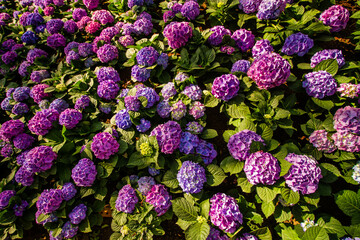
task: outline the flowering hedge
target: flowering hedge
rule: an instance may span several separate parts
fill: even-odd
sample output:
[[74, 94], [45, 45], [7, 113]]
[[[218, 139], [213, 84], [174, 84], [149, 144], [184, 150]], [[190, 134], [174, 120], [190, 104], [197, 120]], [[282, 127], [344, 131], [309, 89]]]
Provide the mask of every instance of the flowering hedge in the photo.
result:
[[360, 17], [358, 5], [339, 4], [334, 1], [284, 0], [220, 0], [198, 1], [108, 0], [1, 0], [0, 5], [0, 85], [1, 115], [0, 140], [1, 168], [0, 193], [0, 236], [4, 239], [22, 239], [41, 227], [47, 230], [51, 239], [81, 238], [105, 226], [102, 211], [107, 208], [111, 213], [111, 239], [153, 239], [157, 235], [167, 235], [166, 230], [173, 228], [188, 240], [237, 239], [357, 239], [360, 235], [360, 164], [358, 160], [360, 149], [360, 88], [358, 84], [360, 64], [356, 57], [359, 53]]

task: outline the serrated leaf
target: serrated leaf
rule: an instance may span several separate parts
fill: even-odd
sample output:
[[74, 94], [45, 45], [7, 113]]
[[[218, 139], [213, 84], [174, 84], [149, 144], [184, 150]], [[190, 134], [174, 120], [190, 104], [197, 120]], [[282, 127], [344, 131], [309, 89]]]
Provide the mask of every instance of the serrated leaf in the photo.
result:
[[294, 230], [290, 227], [285, 227], [281, 232], [282, 240], [300, 240], [299, 236], [298, 235], [295, 230]]
[[207, 171], [208, 169], [209, 174], [207, 174], [207, 183], [211, 186], [217, 186], [221, 184], [224, 180], [226, 177], [226, 176], [223, 170], [218, 166], [214, 164], [211, 164], [207, 166]]
[[347, 215], [353, 217], [357, 215], [360, 215], [360, 199], [358, 195], [354, 192], [349, 190], [344, 190], [335, 195], [335, 201], [339, 208]]
[[261, 200], [263, 200], [265, 202], [270, 202], [274, 200], [277, 194], [277, 191], [265, 186], [263, 187], [256, 186], [256, 191]]
[[228, 157], [227, 157], [220, 163], [220, 167], [224, 170], [225, 173], [230, 173], [231, 175], [233, 174], [240, 173], [242, 170], [244, 166], [244, 162], [237, 160], [230, 156]]
[[185, 236], [187, 240], [206, 240], [208, 236], [210, 231], [210, 227], [208, 223], [204, 222], [205, 223], [199, 223], [197, 222], [189, 227], [185, 232]]
[[329, 237], [326, 232], [324, 228], [318, 226], [315, 226], [308, 228], [305, 232], [302, 238], [302, 240], [329, 240]]
[[326, 224], [322, 227], [329, 233], [332, 234], [336, 234], [338, 238], [339, 238], [343, 237], [346, 233], [342, 225], [338, 220], [333, 217], [331, 217], [329, 221], [325, 223]]
[[266, 218], [267, 218], [273, 214], [275, 210], [275, 206], [273, 202], [271, 201], [269, 202], [262, 202], [261, 207], [262, 211], [264, 214]]
[[203, 201], [200, 204], [200, 211], [201, 215], [207, 219], [209, 218], [209, 214], [210, 204], [209, 199], [207, 199]]
[[295, 192], [288, 188], [282, 188], [281, 191], [281, 195], [285, 201], [289, 204], [296, 204], [300, 199], [300, 194], [297, 192]]
[[238, 186], [240, 186], [243, 192], [248, 193], [250, 193], [253, 186], [247, 179], [248, 178], [238, 178], [237, 180]]
[[272, 240], [272, 236], [270, 230], [266, 227], [262, 228], [260, 228], [250, 232], [250, 234], [252, 234], [258, 237], [258, 239], [265, 240]]
[[177, 179], [177, 174], [169, 170], [164, 174], [164, 175], [162, 183], [166, 186], [170, 188], [177, 188], [179, 185], [179, 183]]
[[185, 221], [196, 221], [198, 216], [197, 211], [196, 213], [196, 208], [189, 203], [185, 198], [178, 198], [174, 200], [173, 199], [172, 204], [173, 210], [175, 214], [178, 218], [180, 218]]
[[315, 66], [314, 71], [318, 71], [322, 70], [327, 72], [331, 74], [333, 77], [337, 73], [339, 68], [338, 63], [336, 59], [329, 59], [322, 61], [317, 65]]

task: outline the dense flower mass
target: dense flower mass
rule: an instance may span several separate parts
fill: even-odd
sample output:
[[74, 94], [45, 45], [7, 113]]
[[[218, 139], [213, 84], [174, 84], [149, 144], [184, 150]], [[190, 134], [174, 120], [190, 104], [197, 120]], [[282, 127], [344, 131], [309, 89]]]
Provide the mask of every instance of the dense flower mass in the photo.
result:
[[333, 5], [322, 13], [319, 18], [319, 20], [323, 22], [325, 26], [331, 26], [330, 31], [333, 32], [338, 32], [346, 28], [347, 22], [349, 21], [349, 17], [350, 15], [348, 10], [342, 6], [340, 5]]
[[219, 25], [220, 26], [215, 26], [210, 29], [210, 30], [212, 33], [208, 39], [209, 43], [212, 45], [217, 46], [221, 44], [224, 36], [227, 35], [231, 36], [231, 31], [223, 26]]
[[231, 69], [231, 73], [240, 72], [246, 73], [250, 67], [250, 62], [246, 60], [239, 60], [237, 61], [233, 64]]
[[69, 182], [70, 183], [65, 183], [62, 188], [61, 190], [62, 192], [62, 196], [65, 201], [69, 201], [70, 200], [76, 195], [77, 191], [73, 183]]
[[154, 178], [148, 176], [144, 176], [139, 179], [137, 183], [138, 183], [138, 189], [142, 194], [146, 196], [149, 191], [151, 190], [152, 186], [156, 184]]
[[226, 232], [230, 233], [234, 233], [235, 231], [243, 221], [243, 217], [240, 211], [236, 201], [234, 198], [227, 195], [223, 193], [216, 193], [210, 200], [210, 209], [209, 214], [211, 222], [220, 229]]
[[97, 54], [97, 56], [102, 63], [107, 63], [118, 58], [118, 50], [115, 46], [108, 44], [106, 44], [104, 45], [98, 49]]
[[22, 133], [18, 135], [13, 139], [14, 148], [15, 147], [23, 150], [28, 148], [32, 145], [35, 140], [35, 138], [30, 135], [25, 133]]
[[162, 152], [166, 154], [172, 154], [179, 147], [180, 143], [181, 135], [182, 131], [180, 125], [176, 122], [172, 121], [168, 121], [168, 122], [159, 125], [151, 131], [150, 136], [156, 136], [156, 138], [160, 147], [161, 151]]
[[157, 184], [152, 186], [151, 190], [147, 193], [146, 198], [146, 202], [154, 206], [154, 208], [158, 216], [160, 216], [166, 213], [167, 211], [171, 206], [171, 197], [168, 192], [164, 186], [165, 185]]
[[182, 119], [186, 114], [186, 106], [180, 99], [179, 101], [173, 104], [171, 108], [171, 115], [173, 119], [178, 120]]
[[359, 152], [360, 150], [360, 136], [354, 134], [348, 131], [339, 131], [335, 133], [330, 137], [334, 140], [334, 142], [335, 146], [340, 150], [346, 151], [349, 152]]
[[116, 199], [115, 206], [116, 210], [127, 213], [131, 213], [134, 211], [135, 205], [138, 201], [138, 199], [136, 195], [136, 191], [129, 185], [124, 185], [120, 191], [119, 190], [117, 201]]
[[81, 121], [82, 117], [82, 115], [78, 110], [74, 109], [67, 109], [61, 113], [59, 117], [59, 124], [64, 126], [68, 129], [71, 129], [75, 127]]
[[20, 134], [24, 131], [24, 123], [19, 120], [10, 120], [5, 122], [1, 125], [0, 132], [0, 137], [3, 141], [8, 142], [10, 142], [13, 137], [15, 137]]
[[155, 105], [155, 103], [159, 101], [160, 97], [159, 96], [153, 88], [145, 87], [138, 89], [136, 93], [136, 97], [138, 97], [138, 98], [142, 96], [146, 98], [147, 100], [147, 106], [146, 104], [145, 108], [150, 108]]
[[337, 92], [339, 92], [341, 96], [341, 97], [356, 98], [359, 96], [360, 90], [360, 85], [358, 84], [346, 83], [342, 83], [341, 82], [340, 87], [337, 88]]
[[324, 130], [316, 130], [310, 135], [309, 140], [309, 142], [316, 148], [320, 151], [324, 151], [326, 153], [330, 153], [336, 150], [336, 148], [333, 142], [328, 137], [328, 133]]
[[113, 155], [118, 152], [118, 150], [120, 146], [118, 142], [116, 140], [110, 133], [106, 132], [100, 132], [93, 137], [93, 141], [91, 144], [91, 149], [96, 157], [96, 158], [101, 159], [108, 159]]
[[217, 98], [226, 101], [228, 101], [238, 94], [239, 88], [240, 83], [238, 79], [235, 75], [231, 74], [225, 74], [221, 76], [214, 79], [211, 93]]
[[159, 54], [156, 50], [156, 49], [150, 46], [149, 47], [145, 47], [140, 50], [136, 55], [136, 57], [138, 64], [148, 67], [148, 66], [152, 66], [157, 60], [159, 56]]
[[264, 140], [259, 135], [254, 132], [250, 130], [243, 130], [231, 136], [228, 142], [227, 146], [230, 153], [235, 159], [242, 161], [246, 160], [249, 157], [250, 153], [250, 147], [253, 141], [260, 142], [264, 143]]
[[112, 80], [108, 80], [100, 83], [97, 89], [97, 92], [98, 96], [107, 100], [109, 100], [114, 99], [117, 95], [119, 91], [119, 87], [117, 83]]
[[338, 109], [335, 114], [334, 117], [334, 128], [338, 131], [343, 131], [350, 132], [355, 134], [359, 134], [360, 132], [360, 108], [356, 108], [348, 106], [346, 106], [346, 107]]
[[245, 52], [253, 47], [255, 43], [255, 37], [252, 33], [252, 32], [245, 29], [239, 29], [234, 32], [231, 37], [235, 42], [237, 46], [241, 49], [241, 51]]
[[[128, 113], [127, 109], [122, 109], [122, 110], [118, 112], [115, 116], [115, 122], [118, 127], [122, 129], [127, 129], [131, 127], [132, 125], [132, 124], [129, 113]], [[129, 95], [128, 97], [130, 97]]]
[[202, 190], [203, 186], [203, 185], [206, 181], [205, 170], [203, 167], [198, 164], [191, 161], [184, 161], [177, 175], [177, 179], [179, 182], [179, 184], [182, 189], [185, 193], [192, 193], [190, 194], [198, 193]]
[[57, 154], [53, 151], [51, 147], [47, 146], [39, 146], [30, 150], [26, 155], [23, 165], [29, 171], [33, 173], [38, 172], [42, 172], [48, 170], [52, 167], [54, 161], [57, 157]]
[[351, 169], [353, 169], [352, 178], [357, 182], [360, 184], [360, 162], [356, 163], [358, 164], [355, 164], [353, 168]]
[[330, 96], [336, 93], [337, 88], [337, 84], [335, 79], [333, 78], [331, 74], [325, 71], [321, 70], [316, 72], [311, 72], [305, 75], [305, 81], [303, 81], [302, 86], [305, 88], [308, 95], [317, 98], [321, 99], [327, 96]]
[[321, 171], [320, 167], [317, 166], [317, 162], [314, 158], [304, 155], [298, 155], [293, 153], [289, 153], [285, 159], [285, 160], [293, 164], [292, 165], [288, 172], [284, 177], [287, 185], [295, 192], [299, 191], [303, 194], [309, 194], [313, 193], [317, 190], [320, 178], [322, 178]]
[[172, 22], [164, 28], [163, 35], [168, 39], [168, 43], [171, 48], [177, 49], [185, 45], [188, 41], [193, 35], [192, 30], [193, 32], [193, 30], [188, 22]]
[[287, 55], [292, 55], [296, 54], [299, 56], [304, 56], [314, 45], [314, 43], [312, 39], [307, 35], [300, 32], [291, 35], [287, 38], [286, 39], [281, 51]]
[[239, 6], [238, 4], [239, 9], [248, 14], [251, 13], [253, 13], [257, 11], [259, 6], [262, 1], [260, 0], [239, 0]]
[[84, 187], [88, 187], [92, 186], [92, 185], [95, 180], [97, 173], [96, 166], [90, 159], [84, 158], [80, 160], [79, 161], [76, 166], [72, 169], [72, 172], [71, 176], [77, 187], [78, 186]]
[[247, 73], [250, 78], [254, 80], [257, 85], [259, 89], [269, 89], [280, 85], [286, 82], [286, 81], [290, 75], [290, 71], [291, 67], [288, 61], [283, 58], [277, 53], [264, 53], [255, 59], [249, 69]]
[[189, 20], [194, 20], [200, 13], [200, 7], [197, 1], [191, 0], [186, 2], [182, 5], [181, 10], [182, 11], [180, 11], [183, 16]]
[[198, 146], [196, 148], [196, 153], [200, 155], [200, 156], [206, 165], [209, 164], [215, 159], [217, 155], [217, 151], [215, 150], [214, 145], [201, 139], [200, 138]]
[[63, 200], [62, 196], [61, 191], [60, 189], [45, 189], [41, 194], [37, 202], [36, 203], [37, 210], [39, 213], [46, 214], [51, 213], [57, 210], [60, 206]]
[[78, 224], [83, 220], [85, 219], [86, 215], [87, 208], [86, 205], [82, 204], [81, 204], [77, 206], [69, 213], [70, 222], [73, 224]]
[[16, 192], [13, 190], [5, 190], [0, 193], [0, 210], [3, 210], [9, 203], [10, 199], [14, 196], [15, 196]]
[[312, 56], [310, 66], [313, 68], [322, 61], [330, 59], [336, 59], [340, 68], [345, 65], [345, 60], [341, 50], [335, 49], [324, 49], [324, 50], [317, 52]]
[[285, 0], [262, 0], [258, 8], [258, 12], [256, 16], [260, 19], [265, 20], [275, 19], [279, 17], [280, 15], [284, 10], [286, 6], [287, 1]]
[[40, 103], [41, 100], [47, 97], [50, 97], [51, 95], [51, 93], [45, 93], [45, 89], [50, 87], [49, 85], [45, 84], [38, 84], [33, 87], [30, 92], [30, 97], [33, 98], [34, 102], [39, 103]]

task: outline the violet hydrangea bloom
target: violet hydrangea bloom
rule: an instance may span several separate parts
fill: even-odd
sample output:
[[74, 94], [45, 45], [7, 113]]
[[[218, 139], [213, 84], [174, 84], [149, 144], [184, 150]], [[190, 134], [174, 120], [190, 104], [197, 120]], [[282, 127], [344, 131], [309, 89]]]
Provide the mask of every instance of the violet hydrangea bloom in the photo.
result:
[[196, 163], [189, 161], [184, 161], [177, 175], [177, 180], [179, 181], [179, 185], [185, 193], [189, 193], [192, 194], [198, 193], [202, 190], [203, 186], [203, 185], [206, 181], [205, 170], [203, 167]]
[[30, 78], [33, 82], [40, 83], [42, 80], [47, 78], [51, 76], [50, 75], [48, 71], [46, 70], [36, 70], [38, 71], [33, 71], [30, 76]]
[[68, 108], [60, 114], [59, 119], [59, 124], [64, 126], [68, 129], [70, 129], [75, 128], [77, 124], [81, 121], [82, 117], [82, 113], [77, 110]]
[[165, 11], [163, 14], [163, 20], [165, 23], [172, 19], [174, 16], [175, 18], [175, 13], [173, 11], [169, 10], [170, 11]]
[[154, 89], [153, 89], [149, 87], [145, 87], [140, 89], [136, 91], [136, 97], [144, 96], [148, 101], [147, 106], [146, 104], [145, 108], [150, 108], [155, 105], [155, 103], [159, 101], [160, 97], [159, 96]]
[[23, 166], [19, 168], [15, 175], [15, 181], [18, 183], [22, 184], [24, 186], [31, 186], [34, 181], [34, 173], [31, 172], [24, 167]]
[[359, 96], [360, 90], [360, 85], [358, 84], [346, 83], [342, 83], [341, 82], [340, 87], [337, 88], [337, 92], [339, 92], [341, 96], [341, 97], [356, 98]]
[[196, 153], [199, 154], [202, 159], [206, 165], [211, 163], [216, 157], [217, 156], [217, 152], [214, 147], [214, 145], [210, 143], [205, 141], [206, 140], [199, 139], [199, 143], [197, 147], [196, 148]]
[[108, 28], [103, 29], [100, 34], [102, 36], [106, 35], [107, 36], [111, 38], [111, 39], [121, 31], [116, 27], [106, 27]]
[[6, 99], [5, 97], [1, 103], [1, 109], [5, 111], [11, 111], [14, 106], [15, 105], [12, 105], [10, 101], [13, 99], [10, 97], [6, 97]]
[[330, 137], [334, 140], [334, 142], [335, 146], [340, 150], [351, 152], [359, 152], [360, 150], [360, 136], [359, 136], [347, 131], [339, 131], [335, 133]]
[[163, 86], [161, 90], [162, 97], [166, 100], [167, 100], [172, 97], [176, 95], [177, 91], [175, 88], [175, 86], [173, 82], [169, 82]]
[[20, 102], [21, 102], [29, 98], [30, 90], [30, 88], [28, 87], [17, 87], [12, 94], [12, 97], [15, 101]]
[[231, 37], [235, 42], [237, 46], [241, 49], [241, 51], [245, 52], [253, 47], [255, 43], [255, 37], [252, 33], [252, 32], [245, 29], [239, 29], [234, 32]]
[[163, 69], [166, 69], [168, 65], [168, 60], [169, 58], [167, 54], [165, 53], [161, 53], [158, 59], [157, 58], [157, 62], [156, 62], [158, 65], [163, 67]]
[[102, 9], [103, 10], [97, 10], [92, 13], [92, 19], [93, 21], [97, 21], [101, 23], [102, 25], [106, 25], [106, 24], [114, 22], [114, 18], [110, 12], [106, 10]]
[[141, 106], [141, 102], [137, 97], [133, 96], [126, 96], [124, 99], [124, 103], [127, 110], [130, 111], [139, 111], [139, 110]]
[[246, 73], [250, 67], [250, 62], [247, 60], [239, 60], [237, 61], [233, 64], [231, 69], [231, 73], [240, 72]]
[[53, 152], [52, 147], [48, 146], [39, 146], [32, 149], [26, 154], [25, 159], [23, 166], [29, 171], [33, 173], [39, 172], [43, 172], [50, 169], [52, 166], [54, 161], [57, 157], [57, 153]]
[[303, 81], [302, 86], [305, 88], [308, 95], [317, 98], [321, 99], [327, 96], [330, 96], [336, 93], [337, 88], [337, 84], [335, 79], [333, 78], [331, 74], [325, 71], [321, 70], [316, 72], [311, 72], [305, 75], [305, 81]]
[[48, 58], [48, 53], [45, 51], [41, 49], [33, 48], [35, 49], [30, 50], [27, 55], [26, 60], [31, 63], [33, 64], [37, 58], [42, 57], [42, 56], [46, 58], [47, 56]]
[[330, 32], [338, 32], [346, 28], [347, 22], [349, 21], [349, 17], [350, 15], [348, 10], [342, 6], [340, 5], [333, 5], [322, 13], [319, 18], [319, 20], [323, 22], [325, 26], [329, 26], [331, 27]]
[[142, 6], [144, 4], [144, 0], [129, 0], [128, 2], [128, 6], [130, 9], [134, 7], [135, 6]]
[[107, 100], [109, 100], [114, 99], [117, 95], [119, 91], [119, 87], [115, 82], [111, 80], [107, 80], [100, 83], [97, 89], [97, 92], [98, 96]]
[[84, 5], [90, 10], [92, 10], [98, 7], [99, 3], [99, 0], [83, 0]]
[[79, 204], [81, 205], [77, 205], [68, 215], [71, 223], [76, 225], [81, 223], [86, 217], [87, 206], [84, 204]]
[[57, 111], [59, 114], [66, 110], [69, 106], [69, 105], [65, 100], [61, 99], [55, 99], [54, 101], [50, 103], [49, 108], [49, 109], [53, 109]]
[[9, 51], [7, 52], [1, 56], [2, 61], [6, 64], [9, 64], [15, 61], [18, 56], [18, 54], [14, 51]]
[[246, 175], [248, 180], [251, 184], [255, 185], [259, 184], [272, 185], [279, 179], [280, 171], [281, 171], [280, 166], [276, 158], [269, 153], [261, 151], [259, 151], [249, 155], [246, 159], [244, 167], [244, 171]]
[[189, 114], [195, 118], [196, 119], [198, 119], [204, 116], [205, 112], [206, 108], [205, 110], [205, 105], [202, 103], [198, 101], [196, 101], [192, 103], [189, 108]]
[[59, 33], [62, 28], [63, 28], [64, 24], [64, 22], [60, 19], [53, 19], [49, 20], [46, 24], [46, 28], [48, 32], [52, 35], [52, 34]]
[[133, 25], [134, 29], [134, 33], [136, 33], [138, 35], [143, 34], [147, 36], [152, 33], [153, 25], [151, 21], [151, 20], [144, 18], [140, 18], [136, 20]]
[[126, 129], [130, 128], [132, 125], [132, 124], [129, 113], [127, 110], [128, 109], [121, 109], [115, 116], [115, 122], [117, 126], [118, 127], [125, 130]]
[[151, 190], [152, 186], [156, 184], [156, 183], [153, 177], [145, 176], [139, 179], [137, 183], [138, 183], [138, 189], [143, 195], [147, 195], [147, 193]]
[[63, 200], [62, 196], [61, 191], [60, 189], [45, 189], [41, 194], [39, 198], [36, 203], [37, 208], [39, 213], [46, 214], [51, 213], [57, 210], [60, 206]]
[[287, 55], [292, 55], [296, 54], [301, 57], [305, 55], [314, 45], [314, 41], [307, 35], [300, 32], [293, 34], [286, 38], [285, 42], [281, 50], [281, 52], [286, 54]]
[[47, 45], [52, 48], [66, 47], [66, 38], [62, 35], [58, 33], [55, 33], [47, 38]]
[[76, 166], [72, 169], [72, 173], [71, 176], [76, 186], [85, 187], [91, 187], [96, 178], [97, 172], [95, 164], [89, 159], [85, 158], [84, 158], [80, 160], [79, 161]]
[[100, 83], [104, 81], [111, 80], [115, 82], [119, 82], [121, 80], [118, 72], [112, 67], [101, 67], [96, 73], [99, 84]]
[[288, 172], [284, 177], [287, 185], [295, 192], [299, 191], [303, 194], [312, 194], [317, 190], [320, 178], [322, 178], [321, 171], [320, 167], [317, 166], [317, 161], [312, 157], [304, 155], [298, 155], [293, 153], [289, 153], [286, 157], [285, 160], [293, 164], [290, 168]]
[[229, 233], [234, 233], [235, 231], [243, 221], [243, 217], [239, 209], [239, 207], [235, 199], [223, 193], [216, 193], [210, 200], [210, 209], [209, 214], [211, 222], [222, 230]]
[[264, 143], [264, 140], [259, 135], [254, 132], [250, 130], [243, 130], [231, 136], [227, 145], [229, 151], [232, 156], [233, 157], [238, 160], [243, 161], [247, 159], [249, 157], [250, 153], [250, 147], [253, 141], [261, 142]]
[[149, 166], [148, 169], [148, 171], [151, 176], [155, 176], [160, 174], [160, 170]]
[[28, 67], [32, 66], [30, 65], [32, 64], [27, 61], [23, 61], [20, 65], [18, 69], [18, 72], [20, 76], [24, 77], [28, 75], [29, 74]]
[[171, 107], [168, 101], [160, 101], [162, 102], [158, 103], [157, 108], [157, 112], [161, 118], [168, 118], [170, 115], [171, 111]]
[[212, 227], [211, 226], [210, 231], [208, 237], [207, 236], [206, 240], [229, 240], [229, 238], [225, 235], [221, 235], [219, 230], [216, 229]]
[[9, 157], [11, 156], [13, 152], [13, 148], [11, 144], [5, 144], [5, 146], [3, 146], [0, 152], [0, 155], [4, 157], [5, 158]]
[[83, 18], [81, 17], [87, 16], [87, 13], [85, 9], [79, 8], [77, 8], [73, 10], [72, 15], [72, 16], [75, 21], [79, 21]]
[[189, 132], [183, 132], [181, 136], [179, 148], [179, 151], [183, 153], [188, 154], [195, 153], [196, 148], [198, 147], [199, 141], [199, 137]]
[[190, 0], [190, 1], [185, 2], [182, 6], [180, 11], [183, 16], [189, 20], [194, 20], [200, 13], [200, 8], [199, 4], [195, 1], [194, 0]]
[[189, 97], [192, 100], [200, 100], [202, 96], [202, 92], [199, 86], [197, 85], [191, 84], [187, 86], [186, 86], [182, 93]]
[[146, 66], [146, 67], [151, 66], [156, 63], [157, 60], [159, 56], [159, 54], [156, 50], [156, 49], [151, 46], [147, 47], [143, 47], [136, 55], [136, 59], [139, 65]]
[[231, 74], [225, 74], [221, 76], [214, 79], [211, 93], [217, 98], [226, 101], [228, 101], [238, 94], [239, 88], [240, 83], [238, 79], [235, 75]]
[[248, 13], [253, 13], [257, 11], [259, 6], [261, 2], [261, 0], [239, 0], [239, 6], [238, 4], [239, 9], [243, 11], [245, 13], [250, 14]]
[[28, 45], [30, 45], [35, 44], [38, 40], [39, 39], [37, 35], [32, 31], [26, 31], [21, 37], [22, 42], [23, 42]]
[[345, 60], [341, 50], [335, 49], [324, 49], [324, 50], [317, 52], [312, 56], [310, 66], [313, 68], [318, 64], [323, 61], [329, 59], [336, 59], [340, 68], [345, 65]]
[[140, 120], [140, 124], [136, 126], [136, 129], [140, 132], [142, 133], [147, 131], [149, 130], [151, 126], [151, 122], [150, 121], [143, 118], [141, 119]]
[[131, 213], [133, 212], [135, 208], [135, 205], [138, 201], [138, 197], [136, 196], [136, 192], [129, 184], [124, 186], [123, 186], [121, 190], [119, 191], [118, 196], [118, 197], [115, 203], [115, 207], [118, 211], [127, 213]]
[[30, 97], [33, 98], [34, 102], [39, 103], [40, 103], [40, 101], [47, 97], [50, 97], [51, 95], [51, 93], [45, 93], [45, 89], [50, 87], [49, 85], [45, 84], [38, 84], [33, 87], [30, 92]]
[[2, 210], [7, 207], [7, 206], [9, 203], [10, 200], [14, 195], [15, 197], [16, 191], [12, 190], [5, 190], [0, 193], [0, 210]]
[[118, 58], [118, 49], [114, 46], [110, 44], [106, 44], [104, 45], [98, 49], [97, 54], [97, 56], [102, 63], [107, 63], [117, 58]]
[[358, 163], [354, 165], [352, 169], [353, 169], [352, 178], [357, 182], [360, 184], [360, 162], [356, 162]]
[[21, 149], [23, 150], [28, 148], [32, 145], [35, 140], [35, 138], [30, 135], [25, 133], [22, 133], [13, 138], [13, 142], [14, 146], [19, 149]]
[[130, 45], [134, 45], [134, 39], [129, 35], [124, 35], [126, 36], [121, 36], [118, 41], [125, 47], [129, 46]]
[[78, 110], [82, 110], [89, 106], [90, 102], [90, 98], [86, 95], [83, 95], [79, 97], [76, 101], [74, 108]]
[[78, 46], [78, 54], [82, 57], [86, 57], [90, 56], [94, 54], [93, 49], [92, 44], [88, 43], [84, 42], [86, 43], [80, 43]]
[[279, 17], [280, 15], [284, 10], [286, 6], [287, 0], [262, 0], [258, 8], [258, 13], [256, 14], [257, 18], [261, 19], [262, 20], [266, 20], [275, 19]]
[[334, 117], [334, 128], [338, 131], [347, 131], [356, 134], [360, 134], [360, 108], [355, 108], [350, 106], [346, 106], [346, 107], [338, 109], [335, 114]]
[[189, 23], [187, 22], [172, 22], [164, 28], [163, 34], [168, 40], [169, 46], [174, 49], [177, 49], [185, 45], [192, 36], [193, 35], [192, 31], [193, 31]]
[[101, 159], [108, 159], [113, 155], [117, 153], [120, 146], [118, 142], [116, 140], [110, 133], [106, 132], [101, 132], [96, 134], [93, 138], [93, 142], [91, 144], [91, 149], [96, 157], [96, 158]]
[[17, 119], [18, 120], [9, 120], [5, 122], [1, 125], [0, 132], [0, 137], [3, 141], [7, 142], [10, 142], [13, 137], [15, 137], [23, 132], [24, 132], [24, 123]]
[[52, 123], [58, 119], [59, 115], [59, 113], [54, 109], [44, 109], [44, 110], [37, 112], [36, 113], [34, 117], [30, 119], [28, 123], [28, 127], [31, 132], [36, 135], [46, 135], [51, 128], [53, 127]]
[[144, 82], [150, 78], [151, 70], [152, 69], [143, 68], [138, 65], [134, 65], [131, 70], [131, 75], [134, 80], [140, 82]]
[[309, 138], [309, 142], [316, 148], [320, 151], [324, 151], [326, 153], [330, 153], [335, 151], [336, 149], [336, 148], [333, 141], [331, 141], [328, 137], [328, 133], [324, 130], [315, 130], [310, 136]]
[[64, 30], [69, 34], [74, 34], [78, 29], [76, 22], [72, 20], [67, 20], [64, 24]]
[[62, 234], [64, 238], [69, 239], [75, 237], [78, 231], [79, 227], [76, 225], [72, 225], [70, 221], [68, 221], [62, 226], [62, 230], [61, 234]]
[[15, 216], [19, 217], [23, 216], [23, 212], [24, 212], [26, 207], [29, 205], [27, 201], [26, 200], [22, 200], [20, 205], [16, 204], [15, 205], [13, 208]]
[[62, 196], [65, 201], [69, 201], [70, 200], [76, 195], [77, 191], [73, 183], [69, 182], [64, 184], [61, 190], [62, 192]]
[[154, 206], [155, 211], [157, 212], [157, 216], [160, 216], [166, 213], [166, 212], [171, 206], [171, 197], [165, 187], [161, 184], [157, 184], [152, 186], [151, 190], [147, 193], [146, 198], [146, 202]]
[[180, 100], [178, 101], [172, 105], [171, 110], [171, 115], [173, 119], [178, 120], [182, 119], [186, 114], [186, 105]]
[[161, 150], [164, 154], [172, 154], [179, 147], [180, 143], [181, 135], [182, 131], [180, 125], [176, 122], [172, 121], [168, 121], [168, 122], [159, 125], [151, 131], [150, 136], [156, 136], [159, 146]]
[[264, 53], [255, 59], [249, 69], [247, 73], [250, 78], [254, 80], [257, 85], [259, 89], [269, 89], [280, 85], [286, 82], [286, 81], [290, 75], [290, 71], [291, 67], [289, 62], [276, 53]]

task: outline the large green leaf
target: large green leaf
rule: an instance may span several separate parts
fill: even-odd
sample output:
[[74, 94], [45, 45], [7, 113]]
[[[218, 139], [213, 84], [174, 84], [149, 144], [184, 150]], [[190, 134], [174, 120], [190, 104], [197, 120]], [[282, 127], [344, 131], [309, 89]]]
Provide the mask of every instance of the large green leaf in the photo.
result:
[[225, 173], [235, 174], [241, 172], [244, 166], [244, 162], [237, 160], [230, 156], [228, 157], [227, 157], [220, 163], [220, 167], [224, 170]]
[[205, 222], [201, 223], [197, 222], [189, 227], [185, 232], [186, 239], [189, 240], [206, 240], [208, 236], [210, 231], [210, 227], [208, 223]]
[[301, 239], [304, 240], [329, 240], [329, 237], [324, 228], [318, 226], [314, 226], [309, 228], [308, 228], [304, 234]]
[[178, 198], [174, 200], [173, 199], [172, 204], [173, 210], [176, 216], [181, 219], [187, 221], [196, 221], [198, 216], [197, 212], [195, 207], [188, 202], [185, 198]]
[[179, 182], [178, 182], [176, 173], [172, 172], [173, 171], [168, 170], [164, 175], [162, 183], [166, 186], [170, 188], [177, 188], [179, 186]]
[[261, 199], [265, 202], [270, 202], [274, 200], [278, 192], [275, 190], [265, 186], [263, 187], [257, 186], [256, 189], [257, 193], [260, 198]]
[[358, 195], [354, 192], [349, 190], [344, 190], [335, 195], [335, 201], [339, 208], [347, 215], [353, 217], [359, 215], [360, 215], [360, 199]]
[[207, 183], [211, 186], [217, 186], [221, 184], [224, 180], [227, 177], [222, 169], [218, 166], [214, 164], [211, 164], [207, 166], [207, 169], [209, 173], [207, 176]]
[[322, 70], [327, 72], [334, 76], [338, 71], [339, 65], [338, 67], [338, 63], [336, 59], [326, 59], [328, 60], [321, 61], [314, 69], [314, 71], [318, 71]]
[[288, 188], [282, 188], [281, 190], [281, 194], [283, 198], [287, 203], [292, 204], [296, 204], [300, 199], [300, 194], [297, 192], [295, 192]]
[[269, 202], [263, 202], [261, 205], [262, 212], [263, 212], [266, 218], [267, 218], [273, 214], [275, 210], [275, 206], [273, 202], [271, 201]]

